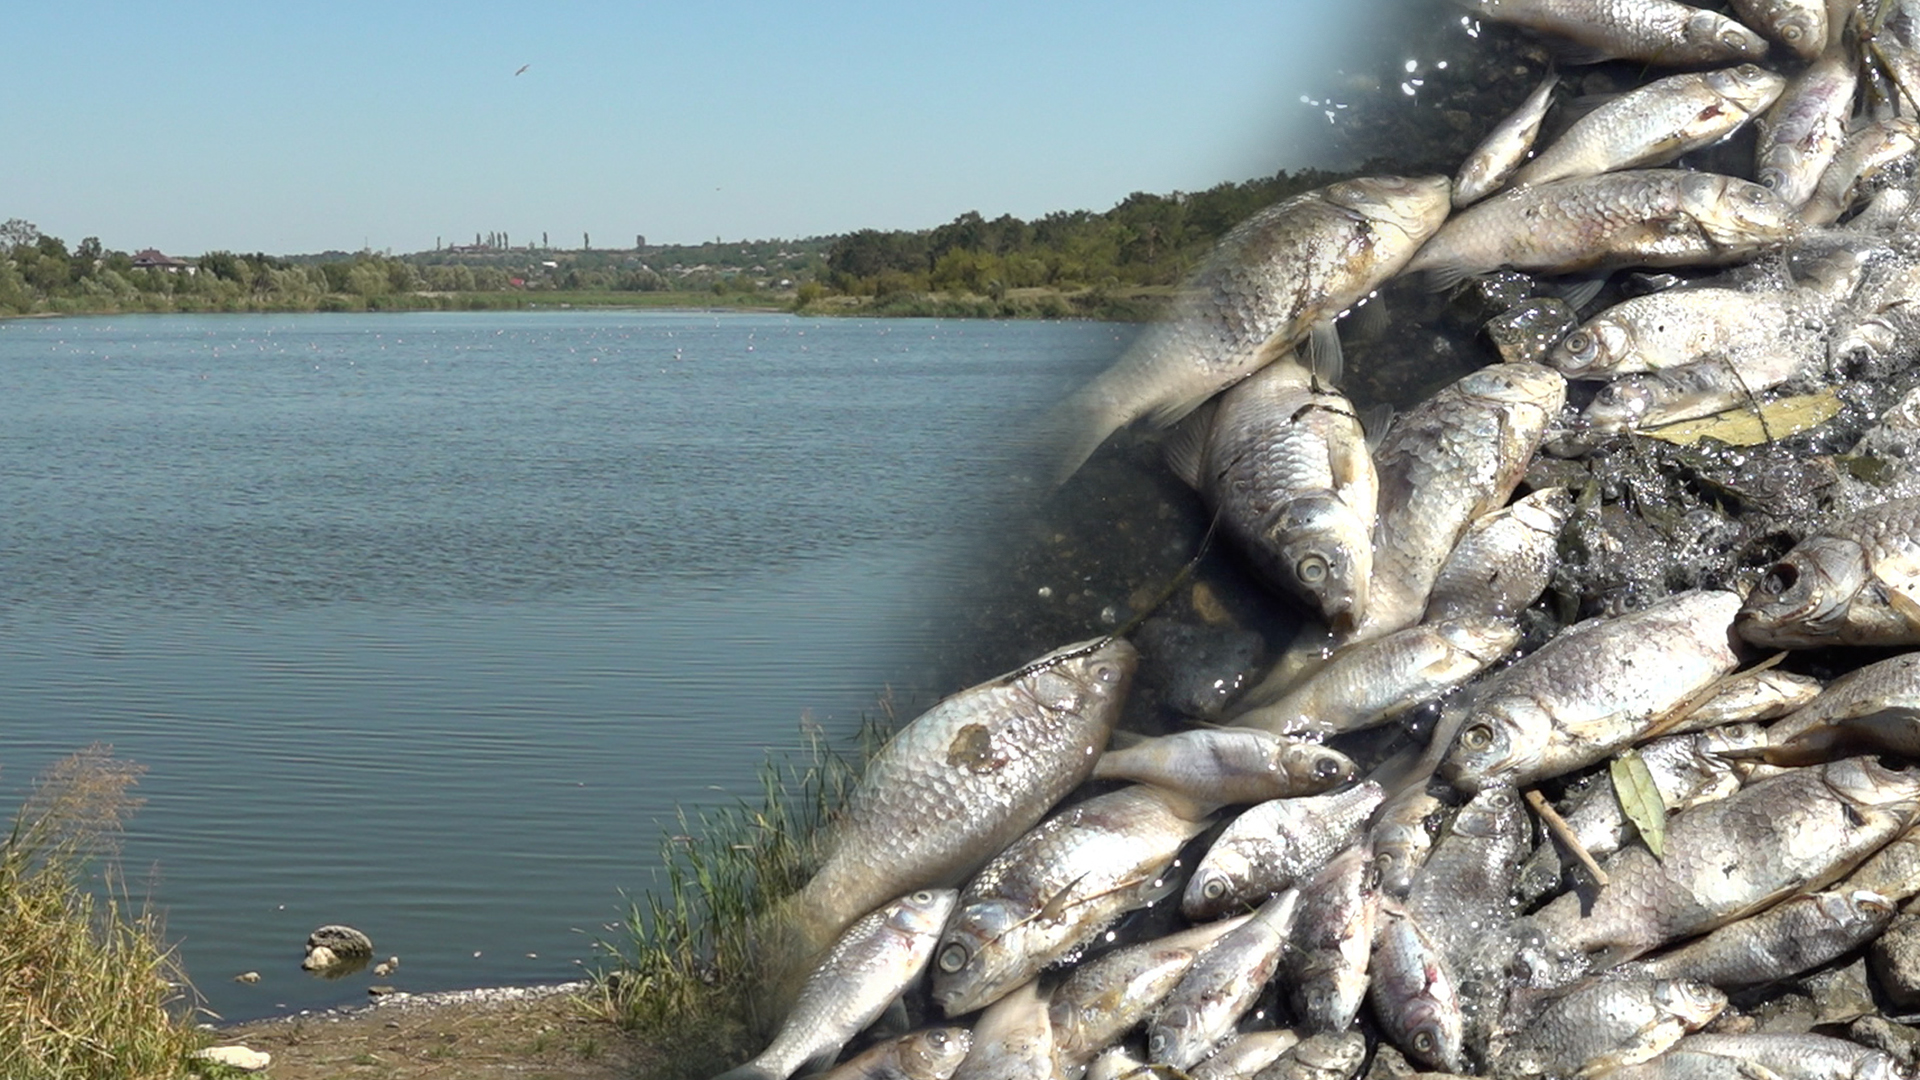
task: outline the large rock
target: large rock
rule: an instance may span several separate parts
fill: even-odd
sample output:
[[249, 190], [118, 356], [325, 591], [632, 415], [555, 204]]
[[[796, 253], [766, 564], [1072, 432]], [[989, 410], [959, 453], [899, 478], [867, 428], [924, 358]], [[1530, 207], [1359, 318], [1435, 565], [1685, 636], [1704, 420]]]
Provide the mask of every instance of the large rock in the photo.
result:
[[310, 952], [318, 948], [327, 948], [340, 960], [371, 959], [373, 952], [373, 944], [367, 935], [352, 927], [334, 924], [322, 926], [311, 933], [307, 941], [307, 947]]
[[196, 1058], [248, 1072], [260, 1071], [268, 1067], [272, 1055], [263, 1051], [257, 1051], [241, 1045], [229, 1045], [205, 1048], [194, 1052]]

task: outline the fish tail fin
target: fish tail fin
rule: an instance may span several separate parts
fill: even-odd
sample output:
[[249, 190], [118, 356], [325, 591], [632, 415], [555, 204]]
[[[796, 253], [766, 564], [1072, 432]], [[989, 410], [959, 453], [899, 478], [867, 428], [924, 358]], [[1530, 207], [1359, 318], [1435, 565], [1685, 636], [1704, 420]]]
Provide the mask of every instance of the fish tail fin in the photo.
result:
[[1056, 487], [1072, 477], [1092, 454], [1117, 430], [1132, 418], [1114, 407], [1097, 378], [1051, 410], [1041, 421], [1038, 442], [1050, 472], [1050, 482]]
[[811, 901], [810, 890], [803, 888], [769, 907], [755, 923], [753, 939], [759, 966], [758, 986], [754, 996], [755, 1014], [764, 1019], [768, 1029], [777, 1026], [785, 1017], [804, 982], [840, 932], [829, 924], [830, 916]]

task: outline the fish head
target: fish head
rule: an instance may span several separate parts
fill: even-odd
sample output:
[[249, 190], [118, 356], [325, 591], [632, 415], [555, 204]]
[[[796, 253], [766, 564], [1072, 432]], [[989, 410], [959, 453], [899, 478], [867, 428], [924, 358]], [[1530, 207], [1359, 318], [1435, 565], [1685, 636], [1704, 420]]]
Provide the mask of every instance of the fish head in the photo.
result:
[[1188, 881], [1182, 894], [1181, 909], [1186, 918], [1198, 920], [1213, 918], [1240, 905], [1236, 881], [1245, 874], [1247, 860], [1238, 851], [1220, 851], [1217, 843]]
[[1818, 535], [1800, 543], [1770, 569], [1747, 596], [1735, 618], [1734, 627], [1741, 637], [1756, 644], [1790, 648], [1831, 644], [1845, 621], [1852, 602], [1873, 577], [1865, 550], [1854, 540]]
[[1579, 377], [1588, 372], [1619, 371], [1634, 354], [1636, 347], [1631, 325], [1603, 314], [1571, 332], [1549, 353], [1545, 362], [1568, 377]]
[[933, 958], [932, 997], [949, 1018], [974, 1011], [1002, 997], [1016, 985], [1010, 959], [1019, 957], [1022, 919], [1012, 906], [1002, 901], [987, 901], [967, 905], [955, 914], [940, 941]]
[[1920, 812], [1920, 769], [1893, 769], [1880, 765], [1874, 758], [1862, 756], [1837, 760], [1824, 765], [1823, 783], [1850, 806], [1849, 821], [1863, 824], [1889, 814], [1910, 823]]
[[1187, 1068], [1198, 1060], [1208, 1047], [1200, 1011], [1183, 1004], [1173, 1004], [1158, 1010], [1148, 1027], [1148, 1057], [1150, 1061], [1172, 1065], [1176, 1068]]
[[1357, 178], [1338, 182], [1325, 189], [1325, 200], [1364, 217], [1375, 224], [1393, 226], [1417, 244], [1423, 241], [1439, 229], [1451, 210], [1451, 179], [1443, 176], [1408, 177], [1380, 176]]
[[1009, 684], [1022, 684], [1030, 697], [1044, 708], [1062, 713], [1087, 713], [1118, 710], [1140, 659], [1138, 650], [1123, 638], [1107, 637], [1073, 644], [1054, 651], [1001, 678]]
[[1816, 60], [1828, 44], [1829, 36], [1828, 13], [1824, 4], [1773, 4], [1765, 18], [1768, 28], [1777, 39], [1804, 61]]
[[1319, 794], [1352, 780], [1356, 770], [1354, 762], [1344, 754], [1322, 744], [1306, 740], [1282, 739], [1273, 758], [1274, 767], [1292, 780], [1299, 795]]
[[1695, 174], [1686, 178], [1681, 187], [1681, 206], [1691, 217], [1711, 244], [1730, 253], [1743, 253], [1780, 246], [1800, 234], [1803, 227], [1797, 211], [1768, 186], [1734, 178], [1707, 174]]
[[899, 1073], [907, 1080], [948, 1080], [955, 1073], [971, 1047], [971, 1030], [956, 1026], [933, 1028], [915, 1032], [902, 1037], [896, 1057]]
[[1523, 362], [1495, 364], [1476, 370], [1454, 384], [1467, 395], [1489, 402], [1511, 406], [1518, 405], [1535, 407], [1549, 414], [1558, 412], [1564, 403], [1566, 395], [1566, 378], [1557, 371], [1538, 363]]
[[1291, 498], [1267, 530], [1266, 548], [1273, 553], [1266, 569], [1275, 583], [1315, 605], [1330, 626], [1358, 625], [1365, 617], [1373, 560], [1372, 523], [1333, 493]]
[[1612, 434], [1633, 429], [1641, 424], [1648, 413], [1661, 400], [1655, 384], [1637, 376], [1630, 375], [1611, 382], [1601, 389], [1582, 414], [1582, 421], [1589, 430], [1605, 434]]
[[1760, 35], [1737, 22], [1709, 11], [1699, 10], [1687, 19], [1681, 30], [1679, 44], [1676, 51], [1691, 56], [1711, 56], [1731, 52], [1745, 59], [1760, 59], [1767, 50], [1767, 43]]
[[1653, 989], [1655, 1002], [1662, 1011], [1680, 1020], [1687, 1029], [1694, 1030], [1712, 1020], [1726, 1007], [1728, 1000], [1724, 992], [1705, 983], [1682, 980], [1661, 980], [1656, 982]]
[[1451, 827], [1453, 834], [1485, 840], [1520, 835], [1530, 830], [1530, 821], [1524, 809], [1518, 790], [1510, 784], [1499, 783], [1486, 785], [1456, 814]]
[[1495, 702], [1477, 711], [1463, 723], [1448, 754], [1439, 767], [1441, 774], [1462, 791], [1477, 793], [1485, 789], [1511, 783], [1541, 759], [1553, 729], [1552, 719], [1540, 704], [1522, 699]]
[[[1456, 659], [1476, 670], [1486, 667], [1518, 645], [1524, 634], [1512, 618], [1465, 616], [1434, 624], [1434, 629]], [[1550, 530], [1557, 534], [1560, 527], [1556, 524]]]
[[888, 927], [908, 937], [932, 937], [938, 935], [947, 922], [957, 901], [958, 891], [954, 889], [930, 889], [917, 891], [892, 903], [884, 919]]
[[1748, 114], [1764, 110], [1778, 98], [1787, 83], [1784, 76], [1751, 63], [1745, 63], [1734, 67], [1707, 72], [1704, 78], [1710, 89]]

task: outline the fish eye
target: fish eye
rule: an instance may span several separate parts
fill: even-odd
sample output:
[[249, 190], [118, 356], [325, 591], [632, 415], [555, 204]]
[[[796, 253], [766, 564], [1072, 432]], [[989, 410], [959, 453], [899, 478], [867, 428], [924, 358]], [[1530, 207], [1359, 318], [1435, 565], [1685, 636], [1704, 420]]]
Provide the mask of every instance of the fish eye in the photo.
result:
[[1435, 1038], [1430, 1032], [1423, 1030], [1413, 1034], [1411, 1041], [1413, 1049], [1423, 1056], [1431, 1056], [1435, 1050]]
[[928, 1033], [927, 1040], [937, 1049], [944, 1049], [949, 1040], [949, 1037], [945, 1030], [937, 1029]]
[[1514, 796], [1512, 792], [1505, 790], [1500, 790], [1493, 794], [1489, 802], [1495, 809], [1506, 810], [1514, 805]]
[[965, 967], [969, 959], [969, 953], [966, 947], [958, 942], [952, 942], [941, 949], [937, 962], [941, 971], [950, 974], [956, 973]]
[[1788, 562], [1775, 565], [1760, 583], [1760, 589], [1768, 595], [1779, 596], [1793, 588], [1798, 579], [1798, 570]]
[[1311, 585], [1321, 583], [1327, 576], [1329, 567], [1326, 558], [1316, 554], [1310, 554], [1301, 558], [1295, 565], [1295, 572], [1302, 582]]
[[1598, 341], [1597, 336], [1585, 328], [1574, 331], [1564, 339], [1563, 346], [1570, 355], [1584, 366], [1593, 360], [1597, 352]]
[[1483, 723], [1470, 726], [1462, 730], [1460, 737], [1461, 745], [1471, 751], [1479, 751], [1487, 749], [1493, 743], [1493, 732], [1490, 726]]
[[1314, 775], [1320, 779], [1332, 779], [1338, 776], [1343, 770], [1342, 764], [1334, 758], [1326, 757], [1316, 762], [1313, 768]]
[[1761, 75], [1761, 70], [1758, 66], [1751, 63], [1747, 63], [1739, 66], [1736, 70], [1736, 75], [1743, 80], [1751, 80], [1757, 78]]
[[1720, 33], [1720, 40], [1729, 47], [1742, 48], [1746, 45], [1746, 35], [1737, 29], [1730, 28]]
[[1168, 1038], [1165, 1033], [1154, 1033], [1149, 1037], [1148, 1049], [1150, 1058], [1157, 1060], [1163, 1057], [1167, 1049]]
[[1095, 680], [1102, 683], [1114, 683], [1120, 678], [1120, 670], [1118, 666], [1109, 662], [1103, 662], [1092, 668], [1092, 674]]
[[934, 898], [932, 893], [928, 891], [922, 890], [912, 894], [910, 898], [910, 902], [916, 905], [923, 905], [930, 904]]
[[1776, 28], [1783, 41], [1788, 44], [1793, 44], [1798, 42], [1806, 36], [1806, 29], [1797, 23], [1786, 23]]

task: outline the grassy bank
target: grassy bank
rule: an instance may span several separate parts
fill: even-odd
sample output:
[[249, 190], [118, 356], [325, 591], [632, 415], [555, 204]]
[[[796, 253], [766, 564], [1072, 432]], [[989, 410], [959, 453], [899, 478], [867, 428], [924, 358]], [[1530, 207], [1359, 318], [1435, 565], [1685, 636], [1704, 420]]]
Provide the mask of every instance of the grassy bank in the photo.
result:
[[64, 1077], [124, 1080], [185, 1075], [190, 1053], [205, 1041], [190, 1024], [182, 976], [162, 941], [155, 913], [129, 901], [111, 868], [112, 844], [122, 821], [139, 803], [128, 794], [141, 769], [95, 747], [64, 760], [42, 776], [0, 847], [0, 1077]]

